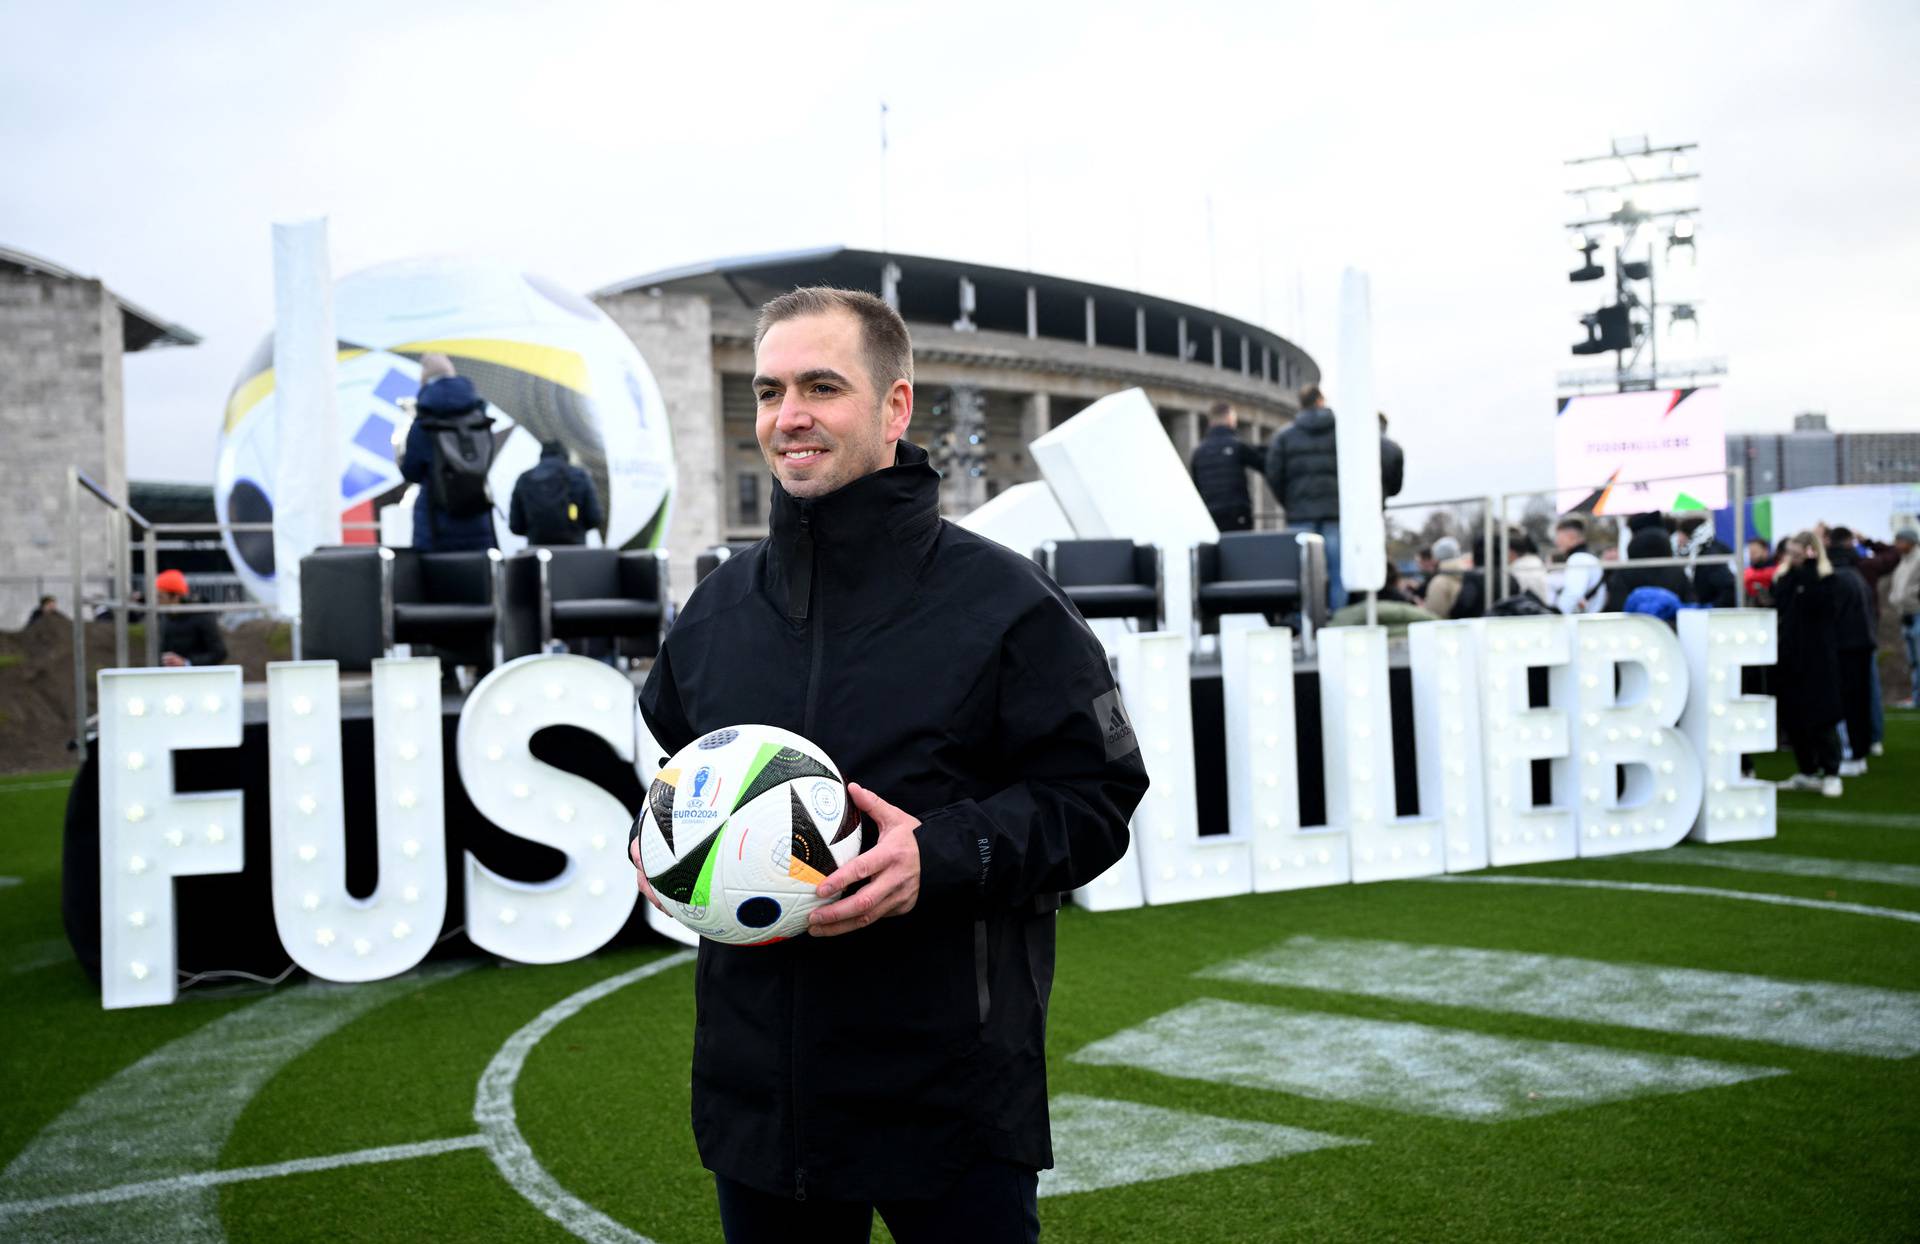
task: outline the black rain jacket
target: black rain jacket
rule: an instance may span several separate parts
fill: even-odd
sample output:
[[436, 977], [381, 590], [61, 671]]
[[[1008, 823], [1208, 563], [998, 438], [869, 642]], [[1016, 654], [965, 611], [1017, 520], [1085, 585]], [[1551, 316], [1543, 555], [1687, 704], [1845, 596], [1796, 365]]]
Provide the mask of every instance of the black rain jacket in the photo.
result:
[[717, 1173], [776, 1195], [869, 1201], [939, 1195], [982, 1156], [1040, 1169], [1051, 1165], [1043, 1044], [1060, 892], [1088, 883], [1124, 854], [1130, 816], [1149, 784], [1103, 649], [1059, 589], [1028, 559], [939, 518], [938, 477], [921, 449], [901, 442], [896, 464], [808, 503], [774, 486], [770, 537], [723, 563], [688, 599], [640, 695], [642, 713], [658, 744], [672, 753], [711, 729], [756, 722], [796, 731], [822, 747], [846, 775], [920, 820], [921, 891], [913, 911], [841, 936], [743, 948], [703, 941], [698, 954], [691, 1113], [702, 1162]]
[[1209, 428], [1190, 456], [1190, 470], [1203, 502], [1210, 512], [1251, 508], [1251, 497], [1246, 477], [1246, 471], [1260, 472], [1263, 468], [1263, 456], [1258, 448], [1242, 440], [1234, 429], [1223, 423]]
[[[1292, 423], [1273, 438], [1267, 450], [1265, 476], [1290, 525], [1306, 521], [1337, 520], [1340, 516], [1338, 462], [1334, 412], [1322, 406], [1302, 410]], [[1392, 498], [1402, 490], [1404, 475], [1404, 452], [1395, 441], [1381, 436], [1382, 498]]]
[[[212, 666], [226, 663], [228, 651], [214, 615], [203, 612], [161, 615], [161, 651], [176, 654], [192, 666]], [[197, 604], [202, 603], [197, 596], [189, 596], [184, 603]]]

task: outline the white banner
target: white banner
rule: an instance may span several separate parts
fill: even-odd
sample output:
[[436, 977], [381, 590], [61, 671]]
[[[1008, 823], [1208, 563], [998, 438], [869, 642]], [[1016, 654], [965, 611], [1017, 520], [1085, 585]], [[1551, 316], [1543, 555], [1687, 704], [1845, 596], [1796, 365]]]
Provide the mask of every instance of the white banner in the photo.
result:
[[280, 586], [275, 606], [281, 617], [300, 618], [299, 561], [318, 546], [341, 543], [341, 466], [335, 383], [336, 345], [326, 219], [317, 219], [273, 226], [275, 289], [274, 369], [279, 408], [273, 524], [274, 575]]
[[1386, 551], [1381, 472], [1381, 431], [1373, 397], [1370, 328], [1370, 281], [1365, 273], [1349, 268], [1343, 273], [1340, 307], [1340, 335], [1337, 392], [1333, 395], [1340, 504], [1341, 580], [1346, 590], [1352, 594], [1379, 590], [1385, 586]]

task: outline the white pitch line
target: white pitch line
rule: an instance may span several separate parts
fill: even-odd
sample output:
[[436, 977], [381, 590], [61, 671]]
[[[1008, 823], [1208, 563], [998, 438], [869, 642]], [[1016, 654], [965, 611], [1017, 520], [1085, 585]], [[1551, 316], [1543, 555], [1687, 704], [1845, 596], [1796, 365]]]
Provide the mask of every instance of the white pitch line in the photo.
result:
[[1543, 876], [1453, 874], [1448, 876], [1414, 879], [1445, 884], [1459, 883], [1552, 886], [1719, 898], [1883, 918], [1920, 924], [1920, 912], [1835, 901], [1810, 899], [1769, 893], [1676, 885]]
[[56, 780], [0, 785], [0, 795], [4, 795], [18, 792], [28, 792], [71, 787], [73, 779], [60, 779]]
[[1798, 808], [1783, 801], [1776, 806], [1777, 819], [1816, 823], [1885, 828], [1920, 830], [1920, 815], [1891, 813], [1845, 812], [1828, 809]]
[[1730, 1037], [1820, 1050], [1899, 1059], [1920, 1053], [1920, 993], [1879, 988], [1650, 965], [1616, 963], [1552, 955], [1372, 940], [1297, 936], [1264, 951], [1202, 970], [1199, 977], [1322, 990], [1682, 1034]]
[[1650, 1095], [1682, 1093], [1786, 1074], [1778, 1069], [1526, 1038], [1502, 1037], [1414, 1023], [1384, 1021], [1201, 998], [1093, 1044], [1072, 1056], [1073, 1062], [1141, 1069], [1179, 1078], [1281, 1092], [1413, 1114], [1482, 1122], [1529, 1117]]
[[23, 882], [21, 878], [9, 876], [0, 876], [0, 888], [6, 888], [19, 885]]
[[[434, 964], [386, 981], [344, 986], [316, 981], [280, 990], [230, 1012], [156, 1049], [87, 1092], [50, 1123], [0, 1173], [0, 1199], [11, 1201], [54, 1199], [134, 1183], [154, 1183], [213, 1170], [240, 1115], [266, 1083], [288, 1063], [355, 1018], [387, 1002], [438, 983], [472, 966], [468, 963]], [[77, 1203], [37, 1230], [41, 1239], [156, 1240], [223, 1241], [216, 1194], [206, 1187], [187, 1187], [108, 1208]], [[126, 1026], [137, 1023], [138, 1013], [99, 1016], [100, 1024]]]
[[1224, 1118], [1121, 1101], [1067, 1094], [1049, 1102], [1055, 1166], [1038, 1174], [1040, 1198], [1121, 1186], [1258, 1163], [1322, 1149], [1366, 1145], [1368, 1141], [1273, 1124]]
[[485, 1137], [476, 1135], [365, 1149], [351, 1152], [248, 1167], [213, 1170], [66, 1195], [0, 1203], [0, 1218], [29, 1215], [55, 1209], [103, 1205], [243, 1182], [326, 1171], [351, 1166], [391, 1162], [486, 1147]]
[[1678, 846], [1662, 851], [1641, 853], [1621, 857], [1638, 863], [1653, 864], [1667, 863], [1775, 875], [1822, 878], [1920, 888], [1920, 866], [1879, 862], [1798, 856], [1758, 850], [1717, 847]]
[[72, 949], [65, 938], [53, 938], [31, 943], [21, 947], [18, 953], [11, 961], [6, 963], [6, 972], [10, 975], [19, 975], [64, 962], [76, 962]]
[[633, 983], [694, 960], [695, 952], [683, 950], [601, 981], [558, 1002], [514, 1033], [495, 1055], [480, 1078], [473, 1114], [491, 1158], [509, 1185], [561, 1227], [590, 1244], [653, 1244], [649, 1239], [614, 1220], [565, 1189], [541, 1164], [518, 1128], [514, 1100], [515, 1085], [529, 1054], [553, 1029], [585, 1007]]

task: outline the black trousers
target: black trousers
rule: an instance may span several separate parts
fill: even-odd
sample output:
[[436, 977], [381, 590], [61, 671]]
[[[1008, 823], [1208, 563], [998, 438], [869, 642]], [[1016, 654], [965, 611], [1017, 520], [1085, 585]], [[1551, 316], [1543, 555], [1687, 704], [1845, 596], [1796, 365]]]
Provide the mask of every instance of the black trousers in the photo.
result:
[[1837, 776], [1841, 761], [1841, 751], [1837, 730], [1830, 724], [1815, 728], [1797, 725], [1789, 720], [1787, 730], [1799, 773], [1822, 776]]
[[1208, 510], [1218, 529], [1223, 533], [1234, 531], [1246, 531], [1252, 529], [1252, 512], [1250, 506], [1237, 506]]
[[1844, 717], [1846, 723], [1850, 759], [1867, 760], [1873, 737], [1872, 698], [1875, 673], [1873, 662], [1874, 650], [1869, 648], [1841, 650], [1838, 655]]
[[1005, 1162], [987, 1159], [966, 1170], [953, 1188], [937, 1198], [873, 1203], [814, 1200], [801, 1201], [760, 1191], [722, 1176], [715, 1176], [721, 1224], [727, 1244], [862, 1244], [870, 1238], [873, 1212], [877, 1209], [898, 1244], [1038, 1244], [1037, 1173]]

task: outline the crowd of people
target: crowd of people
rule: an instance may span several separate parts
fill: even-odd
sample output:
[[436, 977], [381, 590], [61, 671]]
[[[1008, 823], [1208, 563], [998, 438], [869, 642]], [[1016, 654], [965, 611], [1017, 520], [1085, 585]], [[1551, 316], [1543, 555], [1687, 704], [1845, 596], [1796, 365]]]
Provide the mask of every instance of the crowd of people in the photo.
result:
[[[1843, 778], [1866, 774], [1869, 758], [1881, 754], [1885, 712], [1878, 666], [1883, 608], [1897, 617], [1908, 669], [1907, 695], [1892, 706], [1911, 710], [1920, 698], [1920, 530], [1901, 528], [1890, 545], [1822, 524], [1770, 545], [1758, 536], [1748, 542], [1737, 570], [1705, 513], [1631, 515], [1614, 546], [1595, 551], [1587, 518], [1566, 514], [1554, 524], [1552, 561], [1529, 533], [1516, 527], [1505, 534], [1505, 575], [1488, 576], [1500, 554], [1483, 535], [1468, 546], [1448, 535], [1418, 550], [1410, 571], [1388, 562], [1384, 589], [1374, 596], [1372, 618], [1397, 631], [1419, 621], [1536, 614], [1645, 613], [1672, 624], [1681, 609], [1734, 607], [1744, 591], [1748, 607], [1773, 607], [1779, 614], [1777, 666], [1748, 671], [1744, 690], [1776, 696], [1781, 733], [1794, 753], [1797, 770], [1781, 787], [1840, 796]], [[1339, 489], [1334, 416], [1315, 386], [1301, 392], [1301, 416], [1262, 453], [1239, 439], [1233, 410], [1219, 404], [1191, 462], [1195, 483], [1222, 533], [1250, 529], [1252, 510], [1247, 472], [1260, 471], [1286, 514], [1288, 530], [1316, 530], [1326, 539], [1332, 626], [1366, 621], [1367, 606], [1346, 601], [1339, 570]], [[1400, 447], [1387, 438], [1381, 415], [1383, 498], [1399, 492], [1404, 460]]]
[[1779, 612], [1779, 658], [1763, 688], [1777, 698], [1780, 727], [1794, 753], [1797, 772], [1781, 785], [1787, 789], [1817, 789], [1830, 797], [1842, 794], [1842, 778], [1865, 774], [1869, 758], [1882, 754], [1885, 710], [1878, 667], [1882, 579], [1889, 580], [1886, 606], [1899, 620], [1908, 662], [1908, 694], [1893, 707], [1913, 709], [1920, 686], [1920, 530], [1902, 528], [1891, 545], [1858, 537], [1849, 528], [1817, 526], [1783, 540], [1770, 551], [1750, 544], [1747, 583], [1759, 603], [1771, 603]]

